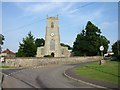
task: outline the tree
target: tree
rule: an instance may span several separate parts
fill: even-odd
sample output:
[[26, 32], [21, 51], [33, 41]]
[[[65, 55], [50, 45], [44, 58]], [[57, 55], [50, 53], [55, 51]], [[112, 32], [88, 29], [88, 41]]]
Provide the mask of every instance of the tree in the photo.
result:
[[36, 49], [37, 51], [35, 43], [35, 39], [32, 34], [33, 33], [29, 32], [27, 37], [22, 39], [24, 40], [22, 42], [24, 43], [20, 43], [20, 44], [17, 55], [19, 57], [34, 57], [36, 54]]
[[1, 33], [0, 36], [0, 45], [3, 45], [3, 41], [6, 39], [4, 37]]
[[120, 55], [120, 40], [116, 41], [112, 46], [112, 50], [114, 53], [114, 55]]
[[0, 35], [0, 54], [2, 50], [1, 44], [2, 45], [3, 45], [3, 41], [6, 39], [4, 37], [1, 33]]
[[73, 45], [73, 47], [72, 52], [73, 52], [75, 56], [81, 56], [79, 55], [84, 56], [82, 55], [86, 56], [86, 55], [90, 56], [99, 55], [100, 53], [99, 47], [102, 45], [103, 45], [105, 49], [104, 52], [105, 53], [107, 52], [108, 46], [109, 41], [105, 38], [105, 36], [100, 35], [101, 33], [100, 29], [89, 21], [88, 20], [85, 30], [81, 30], [83, 31], [79, 34], [78, 34], [76, 39]]
[[68, 45], [63, 43], [60, 43], [60, 45], [64, 47], [68, 47], [68, 50], [71, 50], [73, 48]]
[[82, 30], [82, 33], [77, 35], [77, 37], [73, 45], [72, 53], [73, 51], [75, 56], [86, 55], [86, 50], [88, 49], [86, 49], [88, 45], [87, 46], [87, 41], [86, 41], [84, 36], [85, 36], [83, 32], [85, 30]]
[[45, 40], [43, 38], [39, 39], [41, 38], [37, 38], [35, 41], [36, 47], [44, 46], [45, 42]]

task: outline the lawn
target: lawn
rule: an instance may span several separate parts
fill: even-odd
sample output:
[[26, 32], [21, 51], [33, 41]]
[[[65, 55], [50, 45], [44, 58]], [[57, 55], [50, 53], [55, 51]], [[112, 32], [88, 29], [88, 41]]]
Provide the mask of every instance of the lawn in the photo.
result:
[[78, 67], [74, 69], [75, 73], [80, 75], [85, 76], [89, 78], [93, 78], [97, 80], [105, 81], [106, 82], [110, 82], [116, 84], [118, 84], [118, 77], [120, 81], [120, 75], [118, 73], [118, 64], [120, 64], [120, 62], [114, 61], [107, 61], [106, 64], [102, 65], [99, 65], [99, 62], [95, 62], [90, 64], [87, 64], [83, 66]]
[[15, 68], [12, 66], [0, 66], [0, 68]]

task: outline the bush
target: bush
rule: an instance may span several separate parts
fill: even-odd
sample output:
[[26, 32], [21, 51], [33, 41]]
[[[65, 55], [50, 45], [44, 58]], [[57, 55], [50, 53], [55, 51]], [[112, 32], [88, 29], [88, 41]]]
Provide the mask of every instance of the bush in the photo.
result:
[[44, 57], [54, 57], [51, 55], [44, 55]]
[[114, 55], [111, 59], [111, 61], [119, 61], [120, 63], [120, 55]]
[[120, 61], [120, 55], [116, 55], [117, 59], [117, 61]]

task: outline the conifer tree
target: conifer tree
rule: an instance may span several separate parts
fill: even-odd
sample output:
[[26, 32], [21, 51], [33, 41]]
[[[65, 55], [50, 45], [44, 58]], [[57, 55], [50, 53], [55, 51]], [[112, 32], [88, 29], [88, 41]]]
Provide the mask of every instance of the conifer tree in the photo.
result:
[[36, 54], [36, 50], [35, 39], [32, 34], [33, 33], [29, 32], [27, 37], [25, 39], [24, 37], [21, 44], [20, 42], [20, 44], [17, 55], [19, 57], [34, 57]]

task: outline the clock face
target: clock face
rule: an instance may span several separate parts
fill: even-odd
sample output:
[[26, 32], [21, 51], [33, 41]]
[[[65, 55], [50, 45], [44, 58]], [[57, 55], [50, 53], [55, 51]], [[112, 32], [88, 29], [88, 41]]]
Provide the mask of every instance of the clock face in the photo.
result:
[[51, 36], [54, 36], [54, 33], [51, 33]]

